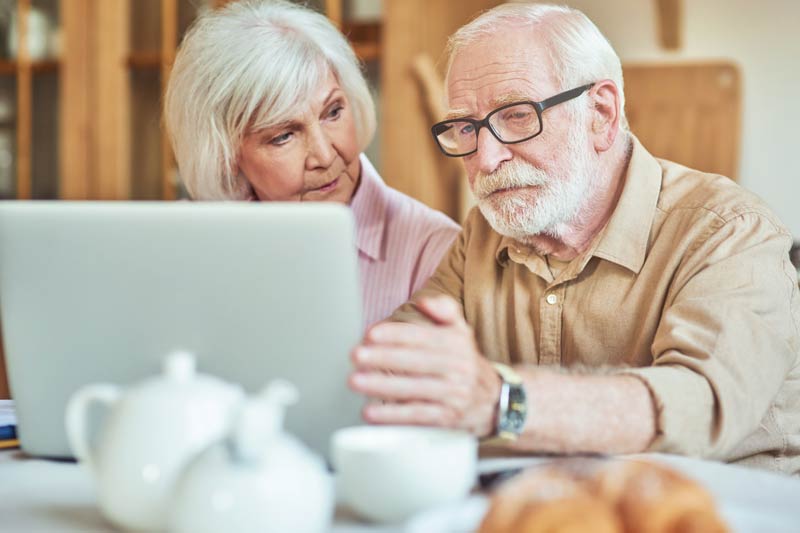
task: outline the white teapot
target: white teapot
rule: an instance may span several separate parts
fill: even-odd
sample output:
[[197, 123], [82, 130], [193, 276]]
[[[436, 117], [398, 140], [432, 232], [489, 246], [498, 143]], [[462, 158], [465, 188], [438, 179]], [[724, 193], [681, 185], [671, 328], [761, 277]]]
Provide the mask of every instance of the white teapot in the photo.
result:
[[[245, 397], [242, 389], [210, 376], [196, 373], [194, 356], [184, 352], [176, 352], [166, 358], [162, 375], [150, 378], [124, 391], [118, 386], [107, 384], [88, 385], [75, 393], [68, 403], [66, 420], [67, 432], [73, 452], [80, 462], [87, 464], [93, 476], [101, 510], [108, 520], [120, 527], [132, 530], [163, 530], [166, 526], [167, 512], [175, 481], [184, 465], [211, 442], [220, 439], [226, 434], [235, 409]], [[91, 447], [87, 441], [87, 408], [95, 401], [107, 404], [110, 410], [101, 429], [96, 446]]]
[[176, 486], [170, 523], [171, 530], [182, 533], [202, 533], [240, 531], [257, 531], [261, 533], [320, 533], [330, 530], [334, 506], [333, 480], [322, 460], [310, 451], [298, 440], [283, 430], [284, 408], [297, 399], [297, 390], [291, 383], [275, 379], [257, 396], [244, 403], [229, 438], [224, 442], [213, 444], [187, 467]]

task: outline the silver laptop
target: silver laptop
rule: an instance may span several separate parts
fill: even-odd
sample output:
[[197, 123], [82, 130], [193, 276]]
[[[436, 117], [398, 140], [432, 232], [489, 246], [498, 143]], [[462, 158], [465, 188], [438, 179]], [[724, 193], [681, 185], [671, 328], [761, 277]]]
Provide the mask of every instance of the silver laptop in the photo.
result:
[[362, 325], [353, 220], [349, 209], [334, 204], [29, 202], [0, 202], [0, 318], [11, 390], [16, 406], [21, 447], [32, 456], [71, 457], [64, 427], [65, 406], [70, 395], [84, 384], [99, 382], [130, 384], [159, 372], [165, 355], [178, 348], [196, 353], [198, 370], [242, 385], [253, 393], [273, 378], [286, 378], [299, 388], [300, 400], [287, 411], [286, 424], [289, 430], [326, 457], [329, 435], [339, 427], [360, 423], [361, 400], [346, 388], [350, 350], [359, 340]]

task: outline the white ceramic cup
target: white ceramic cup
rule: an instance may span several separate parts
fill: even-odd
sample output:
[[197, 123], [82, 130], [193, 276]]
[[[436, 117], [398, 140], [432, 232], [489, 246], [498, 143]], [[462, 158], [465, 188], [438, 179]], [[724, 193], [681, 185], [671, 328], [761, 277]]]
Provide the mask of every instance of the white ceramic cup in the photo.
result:
[[428, 508], [453, 502], [466, 497], [476, 481], [477, 457], [477, 439], [465, 432], [432, 428], [400, 426], [358, 426], [339, 430], [331, 437], [331, 456], [336, 475], [338, 500], [371, 521], [393, 523], [405, 520], [414, 514]]

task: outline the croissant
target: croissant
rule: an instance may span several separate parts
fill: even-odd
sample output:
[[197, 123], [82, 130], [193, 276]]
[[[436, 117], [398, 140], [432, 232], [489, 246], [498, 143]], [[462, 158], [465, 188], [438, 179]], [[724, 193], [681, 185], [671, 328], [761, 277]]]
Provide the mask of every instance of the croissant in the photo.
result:
[[566, 533], [590, 531], [602, 533], [721, 533], [729, 531], [716, 510], [713, 499], [700, 485], [667, 467], [650, 462], [629, 460], [608, 460], [569, 459], [530, 469], [503, 485], [492, 495], [489, 508], [479, 528], [479, 533]]

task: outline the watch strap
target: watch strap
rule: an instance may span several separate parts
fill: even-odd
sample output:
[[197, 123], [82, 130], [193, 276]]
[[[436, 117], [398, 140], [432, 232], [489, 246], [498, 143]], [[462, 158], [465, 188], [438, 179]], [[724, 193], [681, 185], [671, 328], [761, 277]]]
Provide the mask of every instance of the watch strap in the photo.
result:
[[[498, 401], [496, 426], [493, 434], [481, 440], [481, 444], [486, 445], [496, 445], [507, 444], [518, 438], [518, 432], [503, 424], [511, 411], [521, 412], [524, 418], [527, 409], [525, 405], [521, 406], [515, 403], [513, 398], [522, 393], [524, 400], [524, 389], [522, 389], [523, 380], [519, 374], [511, 367], [502, 363], [492, 362], [493, 366], [502, 380], [501, 389]], [[512, 394], [512, 389], [516, 389], [517, 394]]]

